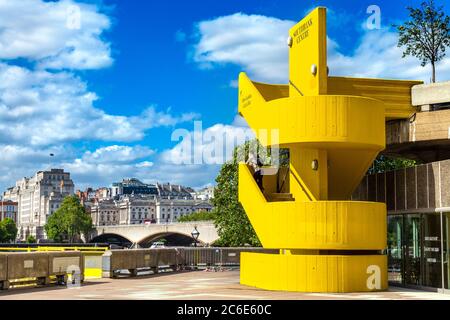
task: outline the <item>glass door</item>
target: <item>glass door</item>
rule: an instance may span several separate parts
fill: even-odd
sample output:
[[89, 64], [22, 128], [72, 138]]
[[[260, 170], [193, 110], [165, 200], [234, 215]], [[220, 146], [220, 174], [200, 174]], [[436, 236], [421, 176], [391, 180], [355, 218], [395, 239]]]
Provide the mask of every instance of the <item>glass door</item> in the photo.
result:
[[422, 285], [425, 286], [437, 288], [442, 288], [442, 267], [441, 232], [441, 223], [440, 214], [423, 214], [423, 262], [422, 275], [423, 281]]
[[413, 214], [409, 215], [404, 215], [404, 237], [403, 241], [404, 265], [404, 270], [403, 274], [404, 280], [404, 284], [409, 285], [421, 285], [421, 258], [422, 254], [421, 227], [421, 216], [418, 214]]
[[399, 215], [392, 215], [388, 217], [388, 278], [390, 282], [394, 282], [399, 284], [403, 284], [403, 247], [402, 243], [403, 225], [403, 216]]

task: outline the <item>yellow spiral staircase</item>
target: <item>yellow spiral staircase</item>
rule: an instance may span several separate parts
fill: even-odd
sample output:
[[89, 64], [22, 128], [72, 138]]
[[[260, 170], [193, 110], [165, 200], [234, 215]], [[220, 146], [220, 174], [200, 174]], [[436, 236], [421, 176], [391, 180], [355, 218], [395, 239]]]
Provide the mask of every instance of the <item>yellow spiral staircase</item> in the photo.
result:
[[290, 80], [288, 85], [271, 85], [253, 82], [242, 72], [239, 78], [239, 112], [246, 120], [263, 146], [276, 146], [289, 149], [290, 165], [286, 175], [288, 181], [282, 191], [276, 188], [278, 176], [264, 176], [264, 194], [257, 185], [249, 167], [242, 163], [239, 167], [239, 198], [256, 232], [265, 248], [280, 249], [280, 254], [243, 253], [241, 259], [241, 284], [272, 290], [311, 292], [361, 292], [387, 289], [387, 257], [384, 251], [387, 246], [386, 206], [382, 203], [360, 202], [350, 201], [352, 194], [380, 151], [385, 148], [385, 122], [390, 119], [409, 118], [416, 112], [411, 105], [411, 87], [421, 82], [374, 79], [359, 79], [328, 76], [326, 34], [326, 8], [317, 8], [289, 31]]

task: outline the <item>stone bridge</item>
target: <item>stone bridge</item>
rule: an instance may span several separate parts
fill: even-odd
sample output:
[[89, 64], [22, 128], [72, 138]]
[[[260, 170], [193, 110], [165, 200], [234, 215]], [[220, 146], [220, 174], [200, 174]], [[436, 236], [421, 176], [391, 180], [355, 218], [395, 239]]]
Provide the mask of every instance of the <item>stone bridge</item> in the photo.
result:
[[122, 241], [140, 244], [147, 244], [160, 239], [173, 239], [174, 243], [178, 245], [188, 245], [194, 241], [191, 234], [196, 226], [199, 233], [198, 242], [205, 244], [210, 244], [218, 239], [217, 231], [213, 222], [193, 222], [191, 223], [178, 223], [139, 225], [97, 226], [92, 238], [91, 242], [106, 242], [107, 237], [121, 239]]

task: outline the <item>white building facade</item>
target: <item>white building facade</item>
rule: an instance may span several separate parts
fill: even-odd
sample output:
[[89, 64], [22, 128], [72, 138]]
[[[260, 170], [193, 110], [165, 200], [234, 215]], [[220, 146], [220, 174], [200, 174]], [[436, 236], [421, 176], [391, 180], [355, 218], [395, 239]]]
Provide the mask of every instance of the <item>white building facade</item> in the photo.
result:
[[114, 225], [128, 225], [141, 224], [170, 223], [177, 222], [180, 217], [201, 211], [210, 211], [214, 208], [208, 202], [191, 199], [178, 199], [162, 198], [158, 196], [144, 195], [126, 195], [117, 200], [106, 200], [100, 201], [91, 207], [91, 213], [94, 225], [99, 226]]
[[18, 239], [23, 241], [30, 235], [34, 236], [38, 240], [46, 238], [44, 227], [49, 216], [55, 212], [60, 206], [64, 198], [74, 194], [74, 184], [70, 177], [70, 173], [66, 172], [62, 169], [52, 169], [49, 171], [40, 171], [30, 178], [24, 178], [16, 182], [16, 185], [5, 192], [3, 196], [4, 200], [10, 200], [18, 203], [17, 217]]

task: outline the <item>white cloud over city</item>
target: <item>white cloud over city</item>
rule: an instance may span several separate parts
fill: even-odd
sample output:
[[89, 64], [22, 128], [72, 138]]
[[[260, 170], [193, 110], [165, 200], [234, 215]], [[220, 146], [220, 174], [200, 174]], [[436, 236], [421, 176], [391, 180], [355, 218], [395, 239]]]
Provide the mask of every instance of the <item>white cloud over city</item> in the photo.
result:
[[[212, 153], [218, 140], [211, 137], [223, 137], [222, 151], [230, 150], [236, 143], [236, 136], [248, 128], [239, 116], [231, 123], [215, 123], [203, 129], [205, 141], [191, 145], [191, 155], [198, 153], [207, 158], [210, 164], [174, 165], [189, 160], [183, 152], [187, 142], [175, 141], [164, 151], [143, 143], [152, 128], [184, 128], [191, 135], [194, 128], [193, 121], [200, 119], [200, 115], [192, 112], [176, 114], [169, 108], [156, 105], [150, 100], [138, 115], [108, 114], [100, 98], [83, 78], [83, 73], [114, 66], [113, 46], [103, 34], [112, 27], [111, 18], [97, 6], [67, 0], [48, 2], [40, 0], [22, 0], [18, 1], [0, 0], [0, 191], [11, 185], [18, 179], [52, 167], [62, 167], [72, 173], [77, 188], [104, 186], [126, 177], [136, 177], [148, 182], [172, 182], [198, 187], [213, 183], [222, 162], [230, 157], [225, 153]], [[287, 32], [296, 22], [267, 16], [237, 13], [195, 23], [195, 35], [188, 35], [181, 31], [174, 35], [179, 43], [194, 41], [191, 45], [193, 62], [206, 72], [215, 72], [229, 65], [238, 66], [255, 80], [276, 83], [286, 83], [288, 79], [288, 51], [286, 43]], [[422, 68], [415, 58], [406, 58], [400, 63], [402, 52], [396, 45], [396, 34], [391, 30], [364, 30], [360, 39], [355, 40], [355, 49], [346, 54], [332, 38], [328, 42], [330, 71], [332, 75], [416, 79], [429, 81], [430, 68]], [[438, 79], [443, 80], [450, 72], [450, 57], [438, 64]], [[75, 4], [80, 14], [79, 24], [70, 25]], [[229, 79], [229, 86], [236, 87], [236, 79]]]
[[[273, 83], [281, 82], [286, 83], [288, 78], [288, 48], [286, 43], [288, 31], [296, 22], [288, 20], [283, 20], [273, 17], [238, 13], [198, 23], [196, 28], [198, 40], [194, 47], [194, 60], [202, 68], [215, 68], [230, 64], [236, 65], [249, 74], [251, 78], [257, 81], [265, 81]], [[332, 39], [328, 39], [328, 62], [331, 75], [344, 76], [416, 79], [420, 80], [429, 81], [431, 72], [429, 67], [421, 67], [419, 61], [412, 57], [402, 58], [402, 49], [397, 47], [397, 33], [391, 29], [369, 30], [365, 29], [361, 38], [355, 41], [356, 46], [351, 54], [343, 54], [338, 44]], [[449, 80], [450, 68], [450, 56], [438, 63], [438, 80]], [[337, 15], [335, 11], [329, 11], [329, 15]], [[337, 19], [328, 19], [332, 22], [337, 23]], [[231, 81], [232, 87], [236, 84]]]
[[[126, 116], [106, 112], [101, 108], [98, 95], [90, 89], [78, 71], [102, 69], [112, 66], [114, 62], [111, 52], [111, 44], [102, 36], [111, 26], [110, 18], [99, 10], [98, 6], [67, 0], [48, 2], [40, 0], [24, 0], [18, 1], [0, 0], [0, 190], [13, 185], [18, 179], [52, 167], [61, 167], [72, 172], [75, 182], [80, 187], [91, 185], [108, 185], [115, 179], [132, 176], [146, 176], [153, 163], [150, 159], [156, 152], [147, 146], [133, 145], [145, 138], [149, 129], [163, 127], [171, 127], [197, 119], [200, 115], [190, 112], [175, 115], [169, 108], [162, 108], [149, 103], [140, 114]], [[107, 146], [85, 151], [74, 144], [90, 141], [100, 143]]]
[[203, 68], [211, 68], [227, 64], [235, 64], [240, 66], [254, 77], [260, 81], [270, 81], [283, 83], [287, 82], [288, 72], [287, 58], [288, 54], [286, 42], [289, 28], [295, 25], [292, 21], [258, 15], [247, 15], [240, 12], [232, 15], [220, 17], [212, 20], [203, 21], [197, 24], [196, 28], [198, 36], [198, 42], [195, 46], [194, 60]]

